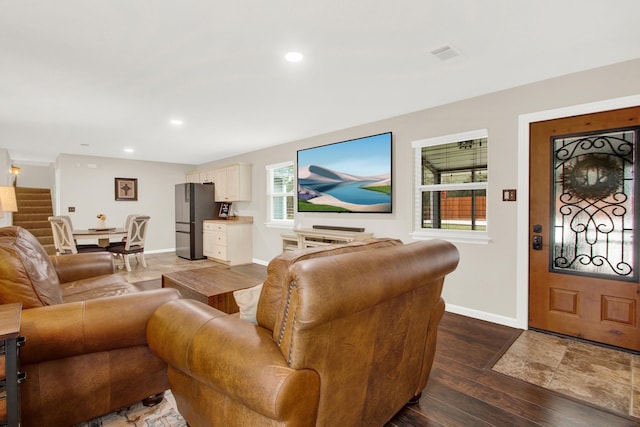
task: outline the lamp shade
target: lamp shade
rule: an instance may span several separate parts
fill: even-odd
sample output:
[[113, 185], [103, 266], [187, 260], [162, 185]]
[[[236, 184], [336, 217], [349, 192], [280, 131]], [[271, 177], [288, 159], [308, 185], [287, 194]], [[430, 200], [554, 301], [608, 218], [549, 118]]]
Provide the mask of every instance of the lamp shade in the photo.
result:
[[15, 187], [11, 186], [0, 186], [0, 204], [2, 212], [17, 212], [17, 204], [15, 191]]

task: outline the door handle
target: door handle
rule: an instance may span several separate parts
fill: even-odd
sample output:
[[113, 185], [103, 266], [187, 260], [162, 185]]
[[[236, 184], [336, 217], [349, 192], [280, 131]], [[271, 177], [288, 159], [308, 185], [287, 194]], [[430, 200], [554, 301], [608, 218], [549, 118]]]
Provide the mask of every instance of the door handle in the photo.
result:
[[541, 235], [534, 235], [532, 241], [532, 249], [535, 250], [542, 250], [543, 238]]

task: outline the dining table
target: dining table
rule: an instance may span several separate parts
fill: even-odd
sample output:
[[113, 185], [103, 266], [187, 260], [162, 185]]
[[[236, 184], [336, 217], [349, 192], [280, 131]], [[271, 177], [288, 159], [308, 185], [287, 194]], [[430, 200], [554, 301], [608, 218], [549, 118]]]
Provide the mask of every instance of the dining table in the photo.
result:
[[98, 245], [102, 247], [108, 247], [111, 239], [121, 239], [127, 235], [127, 231], [123, 228], [113, 228], [94, 228], [73, 230], [74, 239], [79, 240], [89, 240], [98, 241]]

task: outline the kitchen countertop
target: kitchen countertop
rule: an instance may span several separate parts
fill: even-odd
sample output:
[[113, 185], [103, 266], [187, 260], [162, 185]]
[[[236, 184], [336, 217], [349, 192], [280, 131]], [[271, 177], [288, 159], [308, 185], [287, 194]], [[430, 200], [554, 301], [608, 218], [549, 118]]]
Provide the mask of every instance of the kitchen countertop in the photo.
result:
[[253, 217], [251, 216], [239, 216], [235, 217], [230, 217], [226, 219], [204, 220], [203, 222], [208, 223], [223, 223], [227, 224], [238, 223], [253, 223]]

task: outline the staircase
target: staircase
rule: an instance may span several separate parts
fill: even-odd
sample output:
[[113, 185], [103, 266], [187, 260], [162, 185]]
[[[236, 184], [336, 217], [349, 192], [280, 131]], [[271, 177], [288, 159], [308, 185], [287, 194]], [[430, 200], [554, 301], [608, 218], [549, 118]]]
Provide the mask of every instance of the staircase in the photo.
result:
[[30, 231], [38, 240], [49, 254], [55, 254], [55, 249], [52, 232], [48, 217], [53, 215], [53, 209], [50, 189], [43, 188], [16, 187], [16, 199], [18, 211], [13, 213], [13, 225], [22, 227]]

